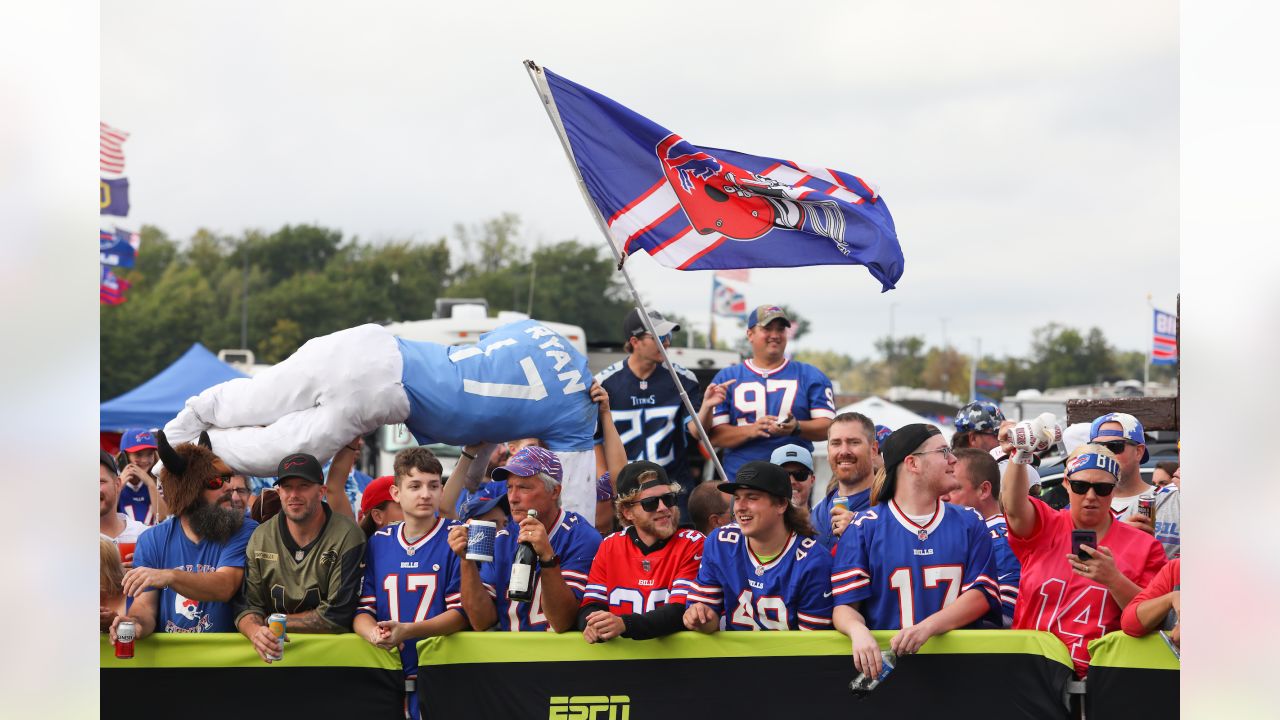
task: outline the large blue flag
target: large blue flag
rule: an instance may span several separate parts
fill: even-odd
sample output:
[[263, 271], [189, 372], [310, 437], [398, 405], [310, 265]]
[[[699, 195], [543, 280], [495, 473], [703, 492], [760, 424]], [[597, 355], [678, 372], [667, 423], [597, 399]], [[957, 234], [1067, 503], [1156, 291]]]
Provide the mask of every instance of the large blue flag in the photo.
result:
[[114, 179], [100, 178], [100, 214], [104, 215], [127, 216], [129, 209], [129, 183], [127, 178]]
[[605, 219], [615, 244], [628, 255], [642, 249], [661, 264], [683, 270], [777, 267], [835, 264], [864, 264], [886, 291], [893, 288], [902, 275], [904, 261], [892, 218], [884, 201], [870, 185], [852, 174], [823, 167], [696, 145], [602, 95], [543, 69], [577, 166], [592, 199]]

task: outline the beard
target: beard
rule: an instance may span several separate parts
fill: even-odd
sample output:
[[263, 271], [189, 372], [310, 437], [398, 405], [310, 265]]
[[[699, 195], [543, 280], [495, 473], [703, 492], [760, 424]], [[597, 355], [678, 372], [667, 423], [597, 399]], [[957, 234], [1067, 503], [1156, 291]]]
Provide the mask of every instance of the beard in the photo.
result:
[[243, 512], [228, 506], [224, 508], [206, 501], [203, 497], [199, 497], [193, 507], [188, 513], [188, 519], [194, 532], [202, 538], [211, 540], [218, 543], [223, 543], [229, 540], [240, 528], [243, 524], [244, 519]]

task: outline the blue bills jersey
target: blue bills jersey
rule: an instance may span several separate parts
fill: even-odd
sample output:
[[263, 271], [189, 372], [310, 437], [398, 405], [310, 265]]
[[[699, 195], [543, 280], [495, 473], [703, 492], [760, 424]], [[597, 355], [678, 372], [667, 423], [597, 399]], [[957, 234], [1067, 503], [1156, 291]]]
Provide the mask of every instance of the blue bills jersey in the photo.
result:
[[[691, 442], [686, 428], [691, 419], [684, 407], [670, 372], [666, 367], [658, 367], [648, 378], [641, 380], [632, 372], [625, 359], [612, 364], [594, 377], [609, 395], [611, 414], [629, 461], [647, 460], [663, 466], [670, 479], [691, 490], [692, 480], [689, 472], [687, 456]], [[696, 375], [676, 364], [677, 375], [696, 411], [702, 405]], [[597, 442], [602, 437], [597, 430]]]
[[695, 582], [677, 580], [675, 585], [686, 590], [686, 604], [701, 603], [711, 606], [722, 618], [722, 627], [726, 630], [827, 630], [832, 628], [832, 604], [830, 580], [832, 561], [830, 554], [813, 539], [792, 534], [782, 552], [767, 563], [761, 561], [749, 547], [747, 538], [735, 522], [715, 530], [704, 542], [702, 563]]
[[[773, 370], [759, 370], [750, 359], [719, 371], [713, 380], [717, 385], [732, 379], [736, 381], [728, 390], [726, 401], [714, 407], [712, 427], [727, 424], [741, 426], [753, 424], [759, 416], [770, 415], [780, 418], [789, 414], [800, 420], [836, 417], [831, 382], [821, 371], [810, 365], [789, 359]], [[786, 444], [799, 444], [812, 452], [813, 444], [801, 436], [785, 436], [762, 438], [725, 451], [723, 465], [728, 478], [732, 481], [741, 465], [752, 460], [769, 461], [773, 450]]]
[[[541, 567], [535, 570], [533, 595], [530, 602], [514, 602], [507, 599], [507, 590], [519, 532], [519, 525], [513, 521], [496, 533], [494, 561], [480, 564], [480, 577], [491, 597], [495, 600], [499, 629], [506, 631], [553, 631], [542, 608]], [[585, 592], [591, 566], [601, 542], [601, 536], [590, 521], [579, 514], [561, 508], [560, 515], [548, 536], [551, 546], [560, 559], [560, 570], [565, 582], [573, 592], [580, 603]]]
[[137, 521], [147, 525], [155, 525], [155, 518], [152, 512], [148, 488], [144, 482], [135, 488], [128, 482], [124, 482], [119, 495], [117, 509]]
[[[811, 523], [817, 534], [814, 538], [822, 545], [833, 551], [839, 538], [832, 532], [831, 523], [831, 516], [835, 498], [839, 491], [838, 485], [833, 491], [827, 494], [811, 512]], [[854, 513], [870, 508], [870, 488], [846, 497], [849, 502], [848, 509]]]
[[540, 438], [552, 451], [590, 451], [598, 412], [589, 395], [591, 377], [586, 358], [565, 339], [537, 321], [527, 320], [505, 325], [480, 336], [478, 344], [453, 346], [397, 339], [403, 361], [402, 382], [409, 400], [409, 417], [404, 422], [420, 444], [440, 442], [456, 446], [486, 440], [505, 440], [530, 437]]
[[919, 525], [890, 501], [858, 513], [838, 541], [831, 579], [835, 605], [861, 602], [861, 611], [870, 629], [889, 630], [912, 626], [954, 602], [965, 591], [978, 588], [987, 600], [991, 614], [1000, 612], [994, 551], [985, 522], [971, 509], [939, 501], [931, 518]]
[[[365, 552], [365, 569], [359, 604], [356, 611], [369, 614], [377, 620], [394, 620], [404, 623], [421, 622], [451, 610], [462, 611], [460, 590], [461, 576], [459, 557], [450, 549], [447, 540], [450, 527], [459, 523], [441, 517], [430, 532], [413, 542], [406, 539], [402, 522], [394, 523], [374, 533], [369, 539]], [[418, 665], [417, 642], [405, 642], [400, 654], [405, 676], [416, 676]]]
[[1007, 522], [1004, 514], [999, 513], [985, 519], [995, 555], [999, 596], [1001, 605], [1002, 623], [1003, 627], [1011, 627], [1019, 592], [1021, 565], [1009, 545], [1008, 538]]

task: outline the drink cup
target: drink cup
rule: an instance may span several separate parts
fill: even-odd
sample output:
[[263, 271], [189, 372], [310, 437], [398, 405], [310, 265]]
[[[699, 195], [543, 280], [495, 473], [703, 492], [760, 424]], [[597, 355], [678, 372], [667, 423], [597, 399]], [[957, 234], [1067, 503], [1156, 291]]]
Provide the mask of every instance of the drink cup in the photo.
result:
[[466, 556], [467, 560], [482, 562], [492, 562], [494, 558], [494, 551], [496, 535], [496, 522], [472, 519], [468, 523], [467, 547]]
[[118, 549], [122, 562], [131, 562], [131, 557], [134, 553], [136, 548], [136, 542], [122, 542], [117, 543]]

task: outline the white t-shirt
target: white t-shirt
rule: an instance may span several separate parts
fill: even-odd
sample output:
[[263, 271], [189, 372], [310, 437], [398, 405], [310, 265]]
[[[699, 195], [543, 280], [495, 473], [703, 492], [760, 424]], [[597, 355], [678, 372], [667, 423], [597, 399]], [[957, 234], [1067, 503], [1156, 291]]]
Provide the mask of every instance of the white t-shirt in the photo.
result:
[[124, 543], [136, 543], [139, 535], [144, 531], [148, 529], [148, 526], [136, 520], [124, 513], [117, 512], [118, 517], [122, 518], [125, 522], [125, 528], [117, 537], [112, 538], [102, 533], [102, 535], [118, 545]]
[[[1180, 557], [1180, 494], [1176, 488], [1171, 490], [1167, 489], [1157, 492], [1155, 487], [1143, 492], [1156, 492], [1155, 538], [1162, 544], [1169, 559]], [[1123, 498], [1112, 496], [1111, 507], [1114, 517], [1119, 520], [1124, 520], [1135, 514], [1140, 494]]]

